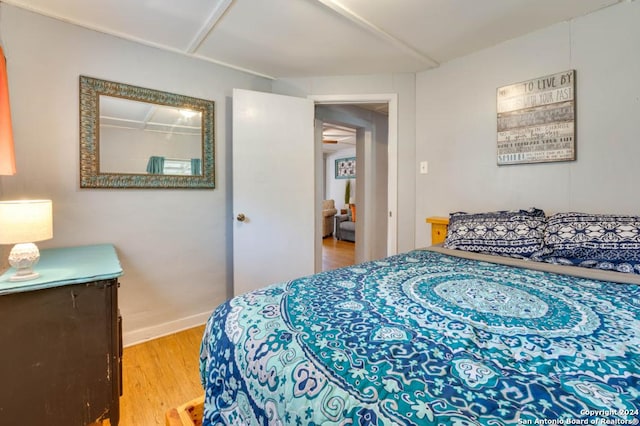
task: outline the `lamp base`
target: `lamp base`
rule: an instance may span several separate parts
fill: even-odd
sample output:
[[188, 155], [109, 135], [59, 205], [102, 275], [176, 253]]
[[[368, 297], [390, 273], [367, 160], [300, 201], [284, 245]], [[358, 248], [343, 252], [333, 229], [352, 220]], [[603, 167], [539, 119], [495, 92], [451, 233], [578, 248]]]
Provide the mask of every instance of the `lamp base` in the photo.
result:
[[26, 281], [34, 279], [39, 277], [40, 275], [39, 273], [32, 271], [30, 273], [26, 273], [22, 274], [18, 272], [9, 278], [9, 281], [13, 282]]
[[40, 276], [40, 274], [33, 271], [32, 267], [39, 261], [40, 255], [38, 248], [34, 243], [21, 243], [15, 245], [12, 249], [8, 258], [10, 265], [17, 270], [15, 274], [9, 278], [9, 281], [24, 281], [34, 279]]

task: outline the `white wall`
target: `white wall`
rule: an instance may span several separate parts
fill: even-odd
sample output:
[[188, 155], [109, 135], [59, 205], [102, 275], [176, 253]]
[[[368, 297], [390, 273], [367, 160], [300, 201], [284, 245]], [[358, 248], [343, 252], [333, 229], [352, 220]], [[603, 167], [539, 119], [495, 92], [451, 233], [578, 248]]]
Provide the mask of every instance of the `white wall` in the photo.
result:
[[[203, 322], [213, 309], [231, 294], [230, 177], [230, 98], [233, 87], [270, 91], [270, 81], [198, 60], [148, 47], [37, 15], [2, 3], [0, 30], [7, 59], [18, 172], [16, 176], [0, 178], [0, 192], [3, 198], [52, 198], [54, 208], [54, 238], [39, 245], [45, 248], [110, 242], [116, 246], [125, 274], [121, 279], [120, 306], [124, 321], [125, 343], [169, 332]], [[215, 190], [79, 190], [79, 102], [79, 74], [207, 99], [215, 101], [216, 174], [217, 186]]]
[[[586, 16], [545, 29], [443, 65], [437, 69], [417, 74], [416, 83], [416, 158], [411, 160], [415, 168], [420, 160], [429, 160], [429, 174], [416, 176], [416, 247], [430, 244], [430, 230], [424, 219], [431, 215], [446, 215], [453, 210], [480, 211], [536, 206], [550, 212], [574, 210], [592, 212], [639, 213], [640, 200], [638, 196], [640, 144], [640, 2], [624, 2], [617, 5]], [[577, 161], [571, 162], [502, 166], [496, 166], [496, 89], [502, 86], [562, 71], [576, 69], [576, 139]]]
[[398, 253], [415, 248], [416, 238], [415, 234], [416, 210], [415, 195], [416, 191], [415, 160], [415, 131], [416, 127], [415, 116], [415, 74], [393, 74], [297, 78], [277, 80], [273, 82], [273, 92], [293, 96], [326, 95], [385, 94], [396, 93], [398, 98], [398, 203], [397, 220], [398, 224], [397, 241]]

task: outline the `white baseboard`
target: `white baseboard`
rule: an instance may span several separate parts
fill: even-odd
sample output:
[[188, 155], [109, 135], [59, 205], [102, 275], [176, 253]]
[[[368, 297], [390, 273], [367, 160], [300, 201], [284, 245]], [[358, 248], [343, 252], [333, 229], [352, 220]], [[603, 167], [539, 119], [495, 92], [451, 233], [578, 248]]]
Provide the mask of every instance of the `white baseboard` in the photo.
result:
[[123, 346], [125, 347], [130, 346], [150, 340], [168, 335], [191, 328], [204, 324], [205, 324], [211, 314], [211, 310], [203, 313], [160, 324], [150, 327], [123, 333]]

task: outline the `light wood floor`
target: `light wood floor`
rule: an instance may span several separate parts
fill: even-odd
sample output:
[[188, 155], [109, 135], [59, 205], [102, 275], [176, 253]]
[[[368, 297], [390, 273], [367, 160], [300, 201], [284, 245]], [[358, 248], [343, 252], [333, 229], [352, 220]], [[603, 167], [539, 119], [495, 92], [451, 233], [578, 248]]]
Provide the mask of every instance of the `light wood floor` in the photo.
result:
[[322, 262], [323, 271], [331, 270], [346, 266], [353, 265], [355, 262], [355, 243], [336, 239], [332, 235], [323, 239]]
[[[120, 400], [121, 419], [119, 426], [164, 426], [164, 415], [167, 410], [180, 405], [203, 394], [199, 373], [199, 348], [205, 326], [201, 326], [125, 348], [123, 355], [123, 394]], [[355, 244], [347, 241], [339, 241], [332, 237], [323, 238], [323, 270], [330, 270], [353, 264], [355, 256]]]
[[165, 425], [164, 415], [168, 409], [182, 404], [203, 394], [203, 389], [200, 383], [199, 370], [199, 349], [205, 325], [125, 348], [123, 355], [123, 394], [120, 400], [121, 419], [119, 426], [160, 426]]

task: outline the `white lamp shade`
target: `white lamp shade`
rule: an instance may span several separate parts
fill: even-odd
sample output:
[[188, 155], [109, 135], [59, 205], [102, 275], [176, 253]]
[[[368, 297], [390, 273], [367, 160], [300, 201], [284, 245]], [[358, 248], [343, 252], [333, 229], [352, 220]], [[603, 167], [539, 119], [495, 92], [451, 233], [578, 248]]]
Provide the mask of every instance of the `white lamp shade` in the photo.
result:
[[7, 244], [28, 243], [50, 239], [53, 237], [52, 224], [52, 200], [17, 200], [15, 201], [0, 201], [0, 244]]

